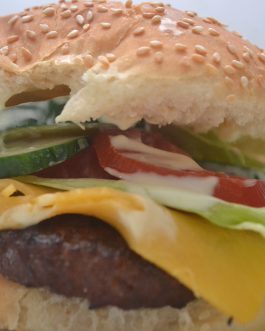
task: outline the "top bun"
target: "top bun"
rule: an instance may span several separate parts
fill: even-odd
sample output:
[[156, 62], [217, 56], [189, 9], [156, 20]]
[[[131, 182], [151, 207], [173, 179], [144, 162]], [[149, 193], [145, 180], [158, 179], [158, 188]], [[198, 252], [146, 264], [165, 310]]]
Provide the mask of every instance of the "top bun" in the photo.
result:
[[24, 102], [70, 94], [72, 95], [58, 121], [71, 121], [79, 123], [91, 119], [102, 117], [125, 129], [142, 119], [153, 124], [163, 125], [172, 123], [190, 127], [197, 131], [204, 132], [212, 129], [229, 139], [248, 134], [253, 137], [265, 137], [265, 51], [253, 45], [244, 39], [237, 33], [227, 31], [224, 25], [213, 18], [199, 18], [196, 13], [179, 11], [161, 3], [144, 3], [136, 6], [129, 0], [125, 3], [106, 1], [93, 1], [61, 0], [58, 4], [26, 9], [23, 13], [0, 18], [0, 103], [2, 107]]

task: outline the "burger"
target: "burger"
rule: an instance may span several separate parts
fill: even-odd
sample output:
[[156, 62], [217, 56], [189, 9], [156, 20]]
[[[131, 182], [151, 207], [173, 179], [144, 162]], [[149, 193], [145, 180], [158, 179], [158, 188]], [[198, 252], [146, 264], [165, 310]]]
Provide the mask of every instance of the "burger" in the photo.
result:
[[265, 327], [264, 311], [265, 289], [265, 158], [265, 51], [253, 45], [212, 17], [201, 18], [194, 12], [176, 10], [162, 3], [143, 3], [136, 6], [131, 2], [61, 0], [56, 4], [26, 9], [21, 13], [0, 18], [0, 105], [0, 138], [0, 329], [12, 331], [83, 331], [227, 331], [262, 331]]

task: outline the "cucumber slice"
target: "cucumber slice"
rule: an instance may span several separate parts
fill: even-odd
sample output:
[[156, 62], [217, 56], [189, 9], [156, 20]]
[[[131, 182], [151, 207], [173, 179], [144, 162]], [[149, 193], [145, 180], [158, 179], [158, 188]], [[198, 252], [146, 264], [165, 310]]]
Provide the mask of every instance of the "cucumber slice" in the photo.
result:
[[66, 160], [88, 146], [90, 137], [94, 135], [99, 129], [99, 124], [88, 124], [82, 129], [73, 124], [67, 123], [66, 124], [38, 127], [32, 127], [16, 129], [5, 132], [0, 135], [0, 178], [5, 178], [18, 176], [35, 173], [46, 168], [62, 162]]

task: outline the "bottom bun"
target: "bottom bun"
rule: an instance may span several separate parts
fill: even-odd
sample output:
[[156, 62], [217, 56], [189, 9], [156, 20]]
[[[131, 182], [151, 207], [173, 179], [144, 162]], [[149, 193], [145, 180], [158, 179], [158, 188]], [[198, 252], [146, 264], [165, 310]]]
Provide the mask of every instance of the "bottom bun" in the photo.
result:
[[187, 307], [182, 309], [176, 309], [168, 307], [160, 309], [146, 309], [126, 311], [112, 307], [95, 310], [89, 310], [87, 300], [71, 299], [50, 293], [49, 291], [37, 289], [29, 289], [6, 280], [0, 277], [0, 329], [11, 331], [50, 331], [52, 330], [61, 331], [166, 331], [258, 331], [265, 330], [265, 315], [264, 310], [256, 321], [246, 326], [231, 324], [228, 319], [202, 300], [197, 300], [187, 305]]

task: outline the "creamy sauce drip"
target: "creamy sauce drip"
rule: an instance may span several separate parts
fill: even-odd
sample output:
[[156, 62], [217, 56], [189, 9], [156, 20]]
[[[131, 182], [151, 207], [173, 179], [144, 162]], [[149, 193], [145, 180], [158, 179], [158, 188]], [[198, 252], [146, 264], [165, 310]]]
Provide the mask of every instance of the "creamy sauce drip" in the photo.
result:
[[[156, 185], [163, 187], [170, 188], [177, 188], [177, 189], [190, 191], [206, 195], [213, 196], [216, 187], [218, 183], [218, 178], [213, 176], [205, 177], [197, 177], [193, 176], [181, 177], [171, 176], [173, 175], [164, 176], [153, 173], [149, 173], [139, 172], [133, 174], [123, 173], [111, 168], [105, 168], [104, 170], [111, 175], [118, 178], [139, 184]], [[199, 210], [201, 206], [197, 206]], [[207, 203], [207, 208], [209, 207]]]
[[136, 160], [152, 165], [172, 170], [203, 170], [200, 166], [188, 156], [182, 154], [170, 152], [149, 146], [137, 140], [129, 138], [123, 135], [120, 135], [111, 137], [111, 143], [114, 148], [122, 152], [123, 155], [131, 159]]

